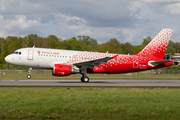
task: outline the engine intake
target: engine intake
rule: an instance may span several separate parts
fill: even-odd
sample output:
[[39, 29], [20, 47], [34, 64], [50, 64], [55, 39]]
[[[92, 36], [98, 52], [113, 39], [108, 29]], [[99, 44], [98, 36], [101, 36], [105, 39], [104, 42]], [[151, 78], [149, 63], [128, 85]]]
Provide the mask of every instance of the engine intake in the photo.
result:
[[52, 72], [52, 75], [57, 76], [67, 76], [71, 74], [78, 73], [79, 71], [79, 69], [75, 67], [73, 67], [69, 65], [55, 64]]

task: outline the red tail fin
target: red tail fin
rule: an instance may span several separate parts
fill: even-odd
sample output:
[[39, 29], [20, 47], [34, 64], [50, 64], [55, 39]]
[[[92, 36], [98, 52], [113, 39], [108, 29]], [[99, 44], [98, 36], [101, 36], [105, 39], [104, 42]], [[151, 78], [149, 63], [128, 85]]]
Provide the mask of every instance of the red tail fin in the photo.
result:
[[139, 53], [138, 52], [137, 56], [153, 56], [158, 58], [162, 58], [163, 59], [168, 45], [169, 41], [170, 38], [172, 33], [172, 29], [163, 29], [145, 48]]

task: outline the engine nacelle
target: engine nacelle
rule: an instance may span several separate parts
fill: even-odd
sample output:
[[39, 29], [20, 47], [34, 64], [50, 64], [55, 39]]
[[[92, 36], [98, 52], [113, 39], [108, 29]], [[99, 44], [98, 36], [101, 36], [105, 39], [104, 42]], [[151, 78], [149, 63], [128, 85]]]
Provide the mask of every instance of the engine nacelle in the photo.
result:
[[71, 74], [78, 73], [79, 71], [79, 69], [75, 67], [73, 67], [69, 65], [55, 64], [52, 72], [52, 75], [57, 76], [67, 76]]

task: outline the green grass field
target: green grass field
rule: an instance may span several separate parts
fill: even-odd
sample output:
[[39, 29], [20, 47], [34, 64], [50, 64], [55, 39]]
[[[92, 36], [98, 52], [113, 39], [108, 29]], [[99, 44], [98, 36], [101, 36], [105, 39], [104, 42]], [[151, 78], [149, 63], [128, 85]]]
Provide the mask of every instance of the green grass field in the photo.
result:
[[81, 119], [102, 120], [111, 119], [118, 120], [122, 119], [137, 120], [142, 120], [147, 119], [151, 120], [155, 119], [162, 120], [180, 120], [180, 89], [151, 89], [129, 88], [81, 88], [18, 88], [14, 88], [0, 88], [0, 119], [48, 119], [77, 120]]
[[[91, 80], [109, 80], [114, 79], [112, 80], [118, 79], [122, 79], [126, 80], [131, 79], [136, 80], [159, 80], [163, 79], [170, 80], [180, 80], [180, 74], [164, 74], [156, 75], [158, 74], [152, 75], [139, 74], [137, 75], [133, 74], [131, 75], [115, 74], [109, 74], [111, 75], [105, 74], [88, 74], [88, 76], [90, 79]], [[82, 75], [80, 74], [78, 74], [67, 76], [62, 77], [52, 76], [51, 73], [44, 74], [38, 73], [40, 74], [35, 73], [37, 74], [32, 74], [31, 80], [78, 80], [80, 79]], [[0, 80], [26, 80], [27, 73], [23, 73], [21, 74], [0, 74]]]
[[[180, 80], [180, 71], [175, 71], [171, 70], [168, 72], [169, 71], [164, 72], [168, 74], [153, 74], [152, 75], [153, 71], [145, 71], [136, 73], [122, 74], [88, 74], [88, 76], [90, 79], [91, 80], [109, 80], [113, 79], [113, 80], [117, 79], [121, 79], [125, 80], [127, 79], [150, 80], [159, 80], [163, 79], [170, 80]], [[56, 77], [58, 76], [52, 76], [52, 71], [50, 70], [33, 70], [31, 76], [32, 76], [31, 79], [34, 80], [78, 80], [83, 76], [80, 74], [73, 74], [69, 76], [62, 76]], [[23, 70], [17, 71], [13, 70], [9, 70], [7, 71], [0, 71], [0, 80], [24, 80], [28, 79], [26, 77], [28, 73], [28, 71]]]
[[[117, 120], [121, 119], [130, 120], [142, 120], [147, 119], [151, 120], [156, 119], [165, 120], [169, 119], [178, 120], [180, 119], [180, 89], [152, 89], [130, 88], [50, 88], [52, 87], [44, 88], [35, 87], [33, 88], [27, 88], [23, 87], [19, 88], [14, 87], [12, 88], [6, 88], [0, 87], [0, 119], [50, 119], [73, 120], [86, 119], [97, 120], [112, 119]], [[165, 79], [175, 79], [180, 80], [180, 74], [162, 74], [158, 75], [144, 74], [136, 74], [128, 75], [118, 74], [112, 75], [92, 74], [88, 75], [90, 80], [97, 79], [101, 80], [116, 79], [141, 79], [145, 80], [158, 79], [158, 80]], [[52, 76], [50, 72], [46, 73], [32, 73], [32, 79], [35, 80], [79, 80], [81, 76], [80, 74], [63, 77], [58, 77]], [[26, 80], [26, 72], [21, 73], [17, 72], [18, 73], [5, 73], [7, 74], [0, 73], [0, 80]]]

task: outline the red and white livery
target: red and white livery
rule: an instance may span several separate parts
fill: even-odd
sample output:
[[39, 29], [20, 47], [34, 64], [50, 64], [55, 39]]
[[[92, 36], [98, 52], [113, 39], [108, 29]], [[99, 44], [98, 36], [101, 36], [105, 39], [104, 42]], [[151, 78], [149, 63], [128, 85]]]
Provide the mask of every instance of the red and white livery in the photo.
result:
[[[57, 49], [35, 48], [24, 48], [16, 50], [15, 52], [9, 55], [5, 58], [5, 61], [9, 63], [14, 65], [27, 67], [32, 68], [48, 69], [52, 69], [52, 74], [56, 76], [65, 76], [70, 75], [75, 73], [79, 73], [82, 74], [81, 81], [84, 82], [89, 82], [89, 78], [87, 77], [87, 73], [105, 73], [109, 74], [124, 73], [134, 72], [147, 70], [160, 68], [173, 65], [173, 63], [174, 62], [165, 60], [164, 57], [172, 32], [172, 29], [163, 29], [141, 52], [135, 55], [131, 55], [113, 54], [109, 53], [89, 52], [84, 51], [62, 50]], [[31, 78], [30, 74], [26, 77]]]

